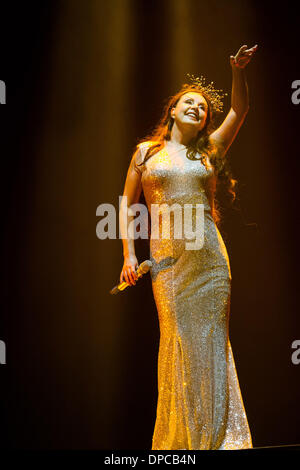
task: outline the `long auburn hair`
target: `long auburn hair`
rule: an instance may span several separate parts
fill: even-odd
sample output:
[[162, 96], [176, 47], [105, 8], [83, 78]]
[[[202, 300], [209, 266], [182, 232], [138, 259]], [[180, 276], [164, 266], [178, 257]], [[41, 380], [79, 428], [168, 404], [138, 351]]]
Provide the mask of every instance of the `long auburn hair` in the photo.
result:
[[197, 153], [208, 156], [211, 163], [214, 169], [215, 178], [213, 186], [211, 188], [213, 199], [211, 200], [212, 216], [217, 225], [221, 225], [221, 210], [218, 198], [216, 193], [221, 193], [225, 188], [225, 193], [229, 196], [231, 204], [236, 198], [235, 186], [238, 180], [233, 179], [231, 170], [227, 158], [222, 157], [219, 149], [213, 146], [209, 140], [209, 136], [216, 128], [215, 120], [216, 114], [213, 109], [209, 96], [204, 92], [195, 89], [195, 87], [184, 84], [180, 90], [174, 95], [168, 98], [163, 110], [162, 116], [158, 123], [150, 134], [139, 140], [137, 147], [142, 143], [151, 141], [152, 143], [147, 150], [143, 161], [137, 165], [143, 165], [152, 156], [164, 147], [164, 141], [170, 140], [174, 120], [171, 115], [171, 109], [176, 106], [181, 96], [189, 92], [196, 92], [202, 95], [205, 99], [208, 105], [208, 109], [205, 126], [198, 134], [187, 146], [187, 154], [188, 158], [194, 159]]

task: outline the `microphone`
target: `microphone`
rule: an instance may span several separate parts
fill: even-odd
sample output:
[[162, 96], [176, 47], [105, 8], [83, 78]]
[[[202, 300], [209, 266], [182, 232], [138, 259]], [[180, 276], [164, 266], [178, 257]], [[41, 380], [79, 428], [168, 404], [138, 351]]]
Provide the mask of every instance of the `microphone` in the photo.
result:
[[[145, 260], [145, 261], [141, 263], [138, 267], [136, 271], [136, 273], [138, 277], [139, 278], [143, 276], [143, 274], [147, 273], [152, 266], [152, 262], [149, 260]], [[124, 281], [123, 282], [116, 286], [112, 289], [110, 290], [110, 294], [115, 295], [126, 288], [126, 287], [131, 286], [131, 285]]]

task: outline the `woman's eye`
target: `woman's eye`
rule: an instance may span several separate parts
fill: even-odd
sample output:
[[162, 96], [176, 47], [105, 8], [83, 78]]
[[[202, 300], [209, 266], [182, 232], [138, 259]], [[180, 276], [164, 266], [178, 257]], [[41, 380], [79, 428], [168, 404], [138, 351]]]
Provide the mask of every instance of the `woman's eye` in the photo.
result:
[[[193, 103], [192, 100], [186, 100], [186, 103], [190, 104]], [[199, 108], [203, 109], [202, 110], [206, 109], [203, 107], [205, 106], [201, 104], [200, 106], [199, 104]]]

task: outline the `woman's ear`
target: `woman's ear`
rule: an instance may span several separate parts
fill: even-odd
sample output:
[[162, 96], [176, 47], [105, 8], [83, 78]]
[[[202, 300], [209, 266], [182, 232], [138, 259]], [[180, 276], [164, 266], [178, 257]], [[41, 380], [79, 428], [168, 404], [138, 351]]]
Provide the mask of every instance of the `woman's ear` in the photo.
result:
[[171, 110], [170, 114], [173, 119], [175, 118], [175, 107], [172, 107]]

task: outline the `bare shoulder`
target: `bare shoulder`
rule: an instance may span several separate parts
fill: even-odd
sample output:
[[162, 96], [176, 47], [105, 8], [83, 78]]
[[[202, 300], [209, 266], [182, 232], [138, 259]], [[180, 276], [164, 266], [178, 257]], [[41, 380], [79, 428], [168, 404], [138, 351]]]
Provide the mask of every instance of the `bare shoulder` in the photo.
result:
[[147, 150], [149, 148], [155, 144], [157, 142], [153, 141], [149, 140], [150, 141], [145, 141], [138, 144], [137, 147], [143, 151]]
[[150, 141], [146, 141], [138, 144], [137, 145], [131, 159], [131, 164], [135, 172], [141, 176], [145, 168], [144, 161], [147, 150], [150, 146], [151, 145]]
[[155, 142], [153, 141], [144, 141], [137, 145], [136, 156], [135, 160], [136, 160], [137, 163], [141, 164], [144, 160], [146, 153], [149, 148], [155, 144]]
[[138, 143], [138, 147], [144, 148], [148, 148], [156, 144], [158, 144], [158, 142], [150, 140], [149, 141], [145, 141], [140, 143], [139, 145]]

